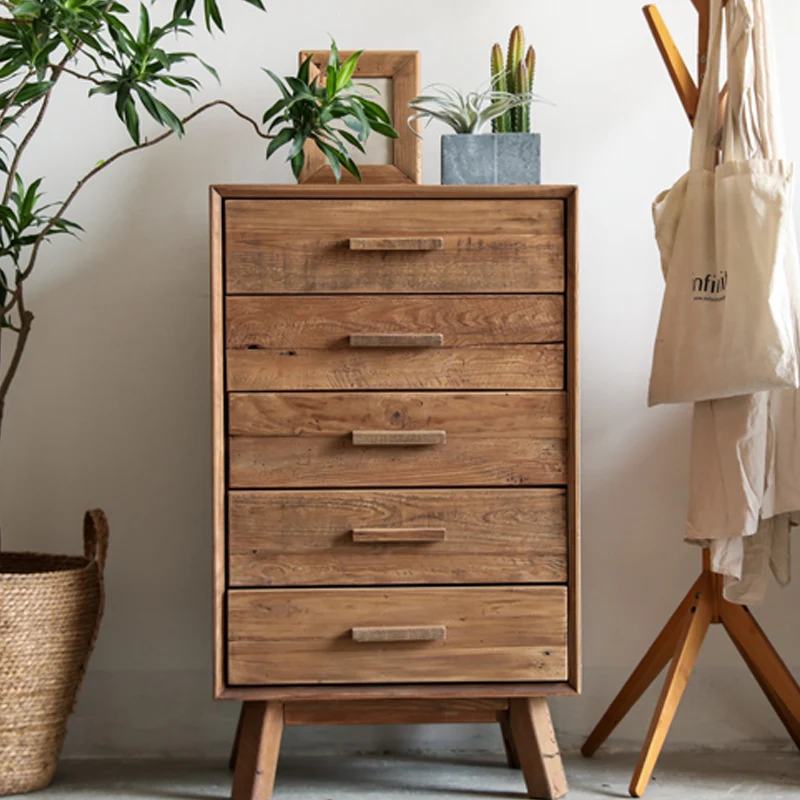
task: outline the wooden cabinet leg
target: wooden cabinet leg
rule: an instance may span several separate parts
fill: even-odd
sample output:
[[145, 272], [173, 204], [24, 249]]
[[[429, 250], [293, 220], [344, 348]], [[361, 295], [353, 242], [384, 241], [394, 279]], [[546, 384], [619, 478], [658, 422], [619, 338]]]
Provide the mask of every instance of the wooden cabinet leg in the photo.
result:
[[511, 732], [525, 780], [529, 797], [541, 800], [555, 800], [567, 794], [568, 789], [562, 761], [546, 698], [510, 699], [509, 708], [509, 717]]
[[702, 592], [693, 609], [688, 620], [674, 656], [631, 783], [629, 790], [632, 797], [641, 797], [646, 789], [667, 735], [714, 614], [714, 599], [709, 592]]
[[242, 705], [239, 716], [234, 740], [229, 760], [229, 768], [232, 772], [236, 766], [240, 736], [241, 738], [242, 727], [244, 715], [244, 705]]
[[247, 702], [243, 705], [231, 800], [271, 800], [284, 722], [284, 708], [282, 703], [272, 702]]
[[509, 712], [505, 711], [498, 712], [498, 722], [500, 726], [508, 766], [512, 769], [520, 769], [521, 767], [510, 724]]
[[724, 601], [721, 605], [721, 618], [725, 628], [796, 745], [800, 748], [800, 688], [790, 672], [749, 610], [744, 607]]
[[673, 657], [680, 638], [685, 629], [687, 618], [697, 600], [697, 594], [708, 584], [705, 572], [688, 593], [653, 643], [583, 745], [581, 752], [586, 757], [591, 757], [596, 752]]

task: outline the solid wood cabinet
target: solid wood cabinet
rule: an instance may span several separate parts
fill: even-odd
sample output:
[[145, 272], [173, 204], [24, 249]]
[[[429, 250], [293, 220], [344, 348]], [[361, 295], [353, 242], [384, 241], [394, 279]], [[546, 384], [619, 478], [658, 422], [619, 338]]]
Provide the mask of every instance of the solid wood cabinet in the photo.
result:
[[212, 230], [215, 688], [216, 698], [244, 701], [235, 754], [234, 800], [266, 800], [270, 797], [283, 725], [499, 721], [511, 765], [522, 767], [531, 797], [560, 797], [567, 789], [545, 698], [580, 692], [577, 244], [577, 192], [574, 187], [226, 186], [211, 188]]

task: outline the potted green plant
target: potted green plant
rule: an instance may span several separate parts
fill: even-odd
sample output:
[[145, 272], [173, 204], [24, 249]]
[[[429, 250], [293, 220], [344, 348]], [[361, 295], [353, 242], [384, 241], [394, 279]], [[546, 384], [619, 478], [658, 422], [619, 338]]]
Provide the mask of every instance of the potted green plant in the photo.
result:
[[[525, 48], [525, 35], [521, 26], [516, 26], [511, 34], [506, 58], [499, 43], [493, 46], [491, 57], [492, 76], [489, 88], [464, 95], [448, 86], [435, 86], [436, 92], [415, 98], [410, 104], [413, 114], [411, 120], [439, 120], [450, 126], [455, 133], [442, 135], [441, 148], [442, 184], [480, 185], [537, 184], [541, 183], [541, 134], [531, 132], [531, 106], [539, 99], [533, 92], [536, 63], [534, 47]], [[493, 133], [485, 133], [484, 129], [491, 122]]]
[[[128, 27], [128, 8], [113, 0], [0, 0], [5, 16], [0, 19], [0, 319], [0, 433], [8, 396], [33, 329], [34, 315], [27, 302], [26, 289], [46, 243], [61, 234], [76, 234], [81, 227], [66, 216], [74, 201], [94, 177], [124, 157], [183, 133], [187, 124], [213, 107], [226, 107], [250, 124], [259, 136], [270, 142], [267, 156], [289, 143], [292, 166], [302, 165], [302, 147], [308, 140], [321, 149], [332, 164], [359, 173], [346, 152], [345, 143], [360, 150], [372, 131], [391, 136], [394, 131], [383, 109], [357, 94], [351, 79], [358, 60], [357, 55], [343, 64], [332, 62], [325, 90], [308, 80], [307, 64], [296, 78], [278, 80], [283, 96], [265, 115], [277, 132], [264, 132], [258, 123], [225, 100], [214, 100], [181, 118], [160, 98], [163, 92], [180, 91], [191, 97], [200, 86], [199, 79], [181, 70], [192, 62], [217, 75], [193, 53], [174, 49], [180, 37], [192, 31], [195, 0], [177, 0], [165, 25], [154, 25], [146, 5], [140, 5], [136, 30]], [[105, 516], [98, 509], [85, 515], [83, 558], [0, 551], [0, 796], [42, 789], [51, 782], [73, 705], [96, 637], [103, 608], [103, 574], [108, 534]], [[43, 201], [43, 178], [23, 178], [36, 168], [26, 157], [31, 143], [45, 135], [42, 125], [55, 92], [70, 79], [87, 83], [89, 97], [110, 98], [133, 143], [102, 159], [77, 180], [65, 198], [51, 203]], [[223, 29], [222, 17], [216, 0], [202, 0], [206, 26]], [[148, 140], [140, 133], [142, 113], [166, 130]], [[262, 0], [245, 0], [262, 9]]]

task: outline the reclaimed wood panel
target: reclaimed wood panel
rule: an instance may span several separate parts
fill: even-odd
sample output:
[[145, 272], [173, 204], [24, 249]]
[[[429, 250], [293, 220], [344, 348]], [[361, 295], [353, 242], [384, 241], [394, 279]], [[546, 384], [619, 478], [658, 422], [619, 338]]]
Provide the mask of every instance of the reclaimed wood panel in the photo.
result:
[[[564, 202], [560, 200], [466, 200], [455, 203], [441, 200], [377, 200], [344, 198], [336, 200], [226, 200], [225, 205], [226, 288], [229, 294], [422, 293], [564, 292]], [[403, 237], [441, 237], [443, 249], [419, 252], [352, 250], [349, 243], [352, 238]], [[310, 231], [309, 220], [325, 220]]]
[[[230, 584], [235, 587], [336, 585], [562, 583], [567, 580], [566, 493], [563, 489], [476, 489], [472, 490], [281, 491], [229, 492], [228, 505]], [[447, 537], [424, 543], [365, 543], [354, 541], [353, 530], [405, 528], [444, 530]]]
[[[479, 587], [285, 590], [231, 590], [228, 595], [228, 677], [232, 685], [333, 684], [353, 682], [374, 683], [489, 681], [560, 681], [567, 676], [567, 591], [565, 587]], [[447, 638], [441, 641], [374, 643], [353, 641], [352, 628], [375, 626], [419, 626], [446, 626]]]
[[[238, 394], [229, 395], [229, 487], [236, 488], [431, 486], [561, 485], [566, 482], [566, 399], [564, 393], [351, 393], [345, 394], [318, 393]], [[446, 444], [428, 447], [357, 447], [351, 439], [355, 430], [411, 431], [432, 429], [446, 432]]]
[[[226, 305], [226, 340], [228, 364], [228, 388], [232, 391], [358, 389], [561, 389], [564, 385], [564, 347], [565, 325], [564, 296], [557, 295], [504, 296], [425, 296], [228, 297]], [[388, 335], [403, 336], [406, 346], [379, 346]], [[360, 339], [372, 346], [358, 346]]]

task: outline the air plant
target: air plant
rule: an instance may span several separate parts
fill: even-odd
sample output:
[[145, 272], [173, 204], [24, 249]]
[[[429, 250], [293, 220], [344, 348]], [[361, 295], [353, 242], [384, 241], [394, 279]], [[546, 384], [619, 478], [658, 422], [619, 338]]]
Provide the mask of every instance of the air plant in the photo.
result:
[[434, 90], [433, 94], [421, 95], [413, 99], [408, 105], [414, 113], [409, 119], [409, 125], [418, 120], [424, 120], [426, 125], [435, 119], [443, 122], [450, 126], [456, 134], [478, 134], [490, 122], [528, 106], [538, 99], [530, 92], [514, 93], [492, 86], [482, 91], [474, 91], [464, 94], [445, 84], [434, 84], [427, 88]]
[[[507, 54], [505, 58], [500, 44], [495, 44], [492, 49], [491, 58], [491, 67], [492, 85], [494, 89], [527, 98], [532, 94], [536, 64], [536, 53], [531, 45], [525, 54], [525, 36], [523, 28], [518, 25], [513, 30], [510, 37]], [[493, 131], [497, 133], [508, 133], [531, 132], [530, 100], [516, 106], [492, 120]]]

